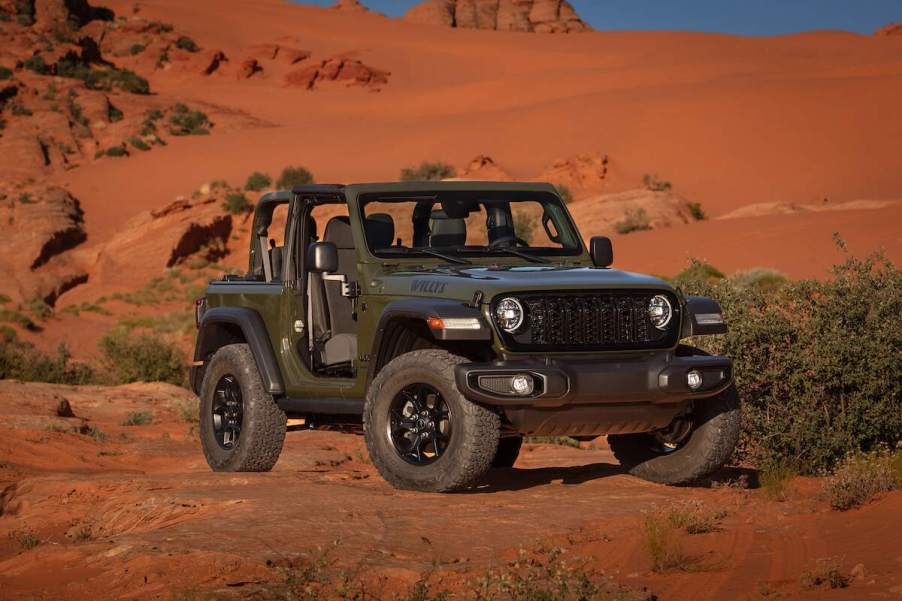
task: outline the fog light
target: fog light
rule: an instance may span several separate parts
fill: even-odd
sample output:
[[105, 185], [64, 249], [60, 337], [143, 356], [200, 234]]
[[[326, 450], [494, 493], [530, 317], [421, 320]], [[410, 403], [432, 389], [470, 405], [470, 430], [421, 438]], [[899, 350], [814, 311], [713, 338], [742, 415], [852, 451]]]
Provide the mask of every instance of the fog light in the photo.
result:
[[532, 393], [534, 389], [534, 385], [533, 378], [528, 375], [517, 375], [511, 379], [510, 384], [512, 392], [518, 395], [528, 395]]
[[702, 386], [703, 381], [701, 373], [696, 370], [692, 370], [687, 373], [687, 384], [691, 390], [696, 390]]

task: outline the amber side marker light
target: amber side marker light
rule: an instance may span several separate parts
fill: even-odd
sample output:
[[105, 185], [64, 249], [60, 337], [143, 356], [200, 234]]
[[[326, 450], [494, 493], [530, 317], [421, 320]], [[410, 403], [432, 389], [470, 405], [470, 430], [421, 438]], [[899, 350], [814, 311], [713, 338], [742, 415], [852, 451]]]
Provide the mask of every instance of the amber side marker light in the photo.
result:
[[482, 326], [478, 318], [441, 318], [433, 316], [427, 319], [427, 325], [434, 330], [480, 330]]

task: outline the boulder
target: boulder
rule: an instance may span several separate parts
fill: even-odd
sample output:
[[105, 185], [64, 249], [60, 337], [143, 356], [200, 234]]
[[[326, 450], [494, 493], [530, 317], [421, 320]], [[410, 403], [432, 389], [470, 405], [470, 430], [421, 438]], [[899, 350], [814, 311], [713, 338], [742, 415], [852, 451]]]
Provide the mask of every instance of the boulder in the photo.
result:
[[114, 283], [118, 285], [139, 285], [148, 273], [160, 273], [164, 269], [181, 263], [198, 252], [221, 252], [229, 239], [233, 224], [232, 216], [224, 213], [218, 203], [192, 203], [183, 198], [179, 198], [168, 205], [156, 210], [144, 212], [129, 220], [113, 238], [103, 246], [97, 257], [96, 278], [101, 283]]
[[10, 181], [38, 176], [44, 173], [49, 165], [50, 159], [45, 147], [31, 128], [23, 124], [21, 120], [9, 121], [9, 123], [0, 138], [0, 180]]
[[330, 9], [348, 12], [365, 13], [372, 12], [368, 8], [359, 2], [359, 0], [336, 0], [330, 7]]
[[42, 298], [51, 305], [62, 292], [87, 279], [86, 273], [65, 255], [86, 240], [83, 224], [83, 214], [78, 201], [64, 189], [56, 186], [38, 186], [27, 188], [3, 187], [0, 196], [0, 222], [4, 223], [5, 233], [0, 239], [0, 292], [13, 299], [24, 300]]
[[897, 23], [893, 23], [885, 26], [877, 30], [874, 35], [878, 37], [897, 36], [902, 36], [902, 22]]
[[404, 19], [416, 23], [460, 28], [526, 32], [557, 33], [566, 33], [587, 31], [591, 29], [578, 15], [568, 0], [427, 0], [414, 6], [404, 15]]
[[540, 181], [546, 181], [556, 185], [565, 185], [577, 199], [588, 195], [600, 193], [605, 187], [608, 176], [609, 160], [607, 156], [597, 153], [584, 153], [575, 156], [559, 159], [555, 161], [536, 178]]
[[571, 203], [569, 209], [584, 236], [588, 238], [594, 235], [619, 235], [617, 225], [625, 220], [628, 215], [642, 211], [650, 229], [660, 229], [693, 222], [688, 208], [689, 200], [671, 192], [656, 192], [645, 189], [637, 189], [619, 193], [594, 196]]
[[460, 179], [488, 181], [509, 181], [513, 178], [490, 157], [485, 155], [478, 155], [463, 169], [460, 172]]
[[300, 87], [311, 90], [324, 82], [343, 82], [348, 86], [361, 86], [378, 90], [383, 85], [387, 83], [390, 73], [367, 66], [359, 60], [341, 57], [335, 57], [288, 72], [285, 78], [286, 85]]

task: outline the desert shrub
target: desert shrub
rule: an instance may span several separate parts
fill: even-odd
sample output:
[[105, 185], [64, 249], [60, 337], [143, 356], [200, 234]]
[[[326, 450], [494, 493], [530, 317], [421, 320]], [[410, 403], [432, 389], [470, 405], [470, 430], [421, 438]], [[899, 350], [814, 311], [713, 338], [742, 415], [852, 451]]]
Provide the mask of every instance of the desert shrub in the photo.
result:
[[823, 491], [833, 508], [839, 510], [846, 510], [863, 505], [882, 493], [892, 491], [902, 486], [902, 476], [899, 472], [898, 465], [902, 453], [891, 454], [878, 452], [865, 454], [853, 454], [846, 459], [825, 482]]
[[734, 286], [740, 289], [744, 289], [753, 288], [765, 293], [770, 293], [787, 283], [788, 279], [785, 275], [778, 271], [766, 268], [754, 268], [748, 270], [737, 272], [730, 276], [730, 280]]
[[121, 328], [114, 328], [106, 333], [98, 343], [103, 356], [103, 364], [107, 377], [112, 383], [119, 384], [142, 381], [155, 382], [166, 382], [178, 385], [184, 385], [186, 378], [186, 370], [184, 360], [180, 351], [176, 346], [163, 339], [150, 334], [131, 331]]
[[190, 37], [184, 36], [180, 36], [176, 42], [176, 47], [183, 50], [193, 53], [198, 52], [200, 48], [197, 45]]
[[725, 278], [724, 274], [714, 266], [707, 263], [696, 260], [692, 260], [689, 266], [679, 273], [673, 280], [675, 285], [692, 287], [701, 282], [708, 284], [713, 284]]
[[123, 157], [128, 156], [128, 152], [124, 145], [109, 147], [103, 154], [110, 157]]
[[212, 125], [206, 114], [198, 110], [192, 110], [186, 105], [182, 103], [178, 103], [171, 108], [172, 112], [169, 119], [169, 130], [171, 134], [177, 136], [200, 135], [209, 135], [209, 129]]
[[296, 186], [306, 185], [314, 183], [314, 176], [309, 170], [301, 166], [289, 166], [284, 168], [276, 183], [277, 188], [282, 189], [290, 189]]
[[45, 75], [49, 74], [51, 70], [49, 66], [41, 55], [37, 54], [30, 57], [23, 61], [22, 65], [26, 69], [40, 75]]
[[234, 215], [251, 212], [252, 206], [244, 194], [240, 192], [232, 192], [227, 194], [222, 205], [223, 210]]
[[672, 182], [664, 180], [659, 180], [657, 174], [645, 174], [643, 177], [643, 184], [648, 190], [656, 192], [666, 192], [672, 190]]
[[456, 177], [456, 171], [454, 167], [448, 164], [441, 162], [422, 162], [418, 167], [408, 167], [401, 170], [400, 177], [400, 181], [435, 181]]
[[691, 216], [694, 220], [699, 221], [706, 220], [707, 216], [699, 202], [690, 202], [688, 205], [688, 209]]
[[663, 515], [671, 525], [692, 535], [713, 532], [719, 529], [720, 523], [726, 516], [726, 512], [722, 510], [710, 510], [702, 503], [698, 501], [685, 501], [672, 505], [663, 511]]
[[570, 204], [573, 200], [572, 192], [570, 190], [566, 185], [562, 184], [556, 184], [555, 187], [559, 196], [565, 204]]
[[685, 552], [679, 527], [674, 525], [667, 516], [658, 511], [652, 511], [645, 515], [641, 525], [642, 545], [650, 561], [653, 572], [660, 572], [678, 569], [685, 569], [692, 564], [692, 558]]
[[119, 425], [128, 426], [138, 426], [151, 424], [153, 420], [152, 414], [148, 412], [130, 412], [125, 419], [121, 420]]
[[803, 572], [800, 576], [800, 585], [806, 589], [810, 589], [826, 587], [832, 589], [845, 588], [852, 582], [850, 577], [842, 573], [841, 568], [841, 561], [838, 557], [818, 558], [813, 569]]
[[14, 379], [25, 381], [45, 382], [63, 384], [87, 384], [95, 381], [94, 372], [89, 366], [71, 361], [71, 355], [65, 345], [60, 345], [55, 356], [48, 355], [36, 349], [32, 345], [18, 340], [8, 332], [4, 332], [3, 336], [0, 340], [0, 379]]
[[133, 44], [129, 49], [129, 55], [135, 56], [142, 53], [146, 49], [146, 45], [142, 44]]
[[790, 492], [790, 487], [789, 483], [795, 474], [791, 468], [783, 461], [775, 461], [763, 467], [759, 475], [760, 486], [766, 497], [771, 500], [780, 502], [785, 501], [789, 498]]
[[133, 147], [139, 150], [144, 151], [148, 151], [152, 148], [145, 141], [138, 137], [133, 136], [128, 138], [127, 142]]
[[248, 191], [261, 191], [267, 189], [272, 183], [272, 178], [267, 174], [260, 172], [254, 172], [248, 177], [244, 188]]
[[41, 544], [41, 540], [38, 535], [28, 528], [24, 528], [22, 529], [13, 531], [8, 534], [9, 538], [17, 543], [20, 548], [24, 550], [29, 550], [34, 548]]
[[124, 117], [124, 113], [114, 105], [110, 104], [108, 110], [108, 117], [111, 122], [116, 122], [121, 121]]
[[534, 444], [548, 444], [560, 446], [564, 446], [576, 448], [580, 448], [579, 441], [573, 438], [565, 436], [528, 436], [524, 438], [524, 442]]
[[9, 106], [11, 111], [13, 115], [18, 116], [30, 116], [34, 113], [24, 105], [18, 102], [12, 102]]
[[0, 66], [0, 80], [6, 80], [12, 77], [14, 71], [4, 66]]
[[111, 91], [117, 89], [131, 93], [145, 95], [150, 93], [150, 86], [148, 81], [142, 77], [131, 71], [126, 69], [107, 69], [103, 70], [93, 70], [84, 76], [85, 85], [90, 89], [106, 91]]
[[24, 192], [19, 195], [18, 200], [21, 204], [33, 204], [33, 199], [31, 193]]
[[615, 224], [616, 231], [621, 234], [628, 234], [635, 231], [652, 230], [650, 219], [644, 208], [640, 207], [626, 212], [623, 220]]
[[900, 374], [900, 354], [902, 350], [902, 330], [897, 324], [902, 308], [902, 273], [879, 253], [860, 260], [850, 256], [833, 268], [831, 280], [790, 282], [767, 294], [756, 288], [740, 289], [729, 280], [694, 279], [685, 274], [674, 282], [688, 294], [702, 294], [719, 300], [730, 330], [723, 336], [697, 338], [694, 343], [712, 353], [729, 355], [733, 360], [736, 384], [743, 402], [743, 429], [739, 453], [742, 459], [758, 465], [781, 461], [800, 474], [813, 474], [829, 470], [849, 453], [883, 447], [895, 448], [902, 438], [902, 378]]
[[69, 112], [73, 120], [74, 121], [84, 126], [88, 126], [88, 119], [84, 116], [82, 107], [78, 103], [71, 95], [66, 98], [66, 104]]

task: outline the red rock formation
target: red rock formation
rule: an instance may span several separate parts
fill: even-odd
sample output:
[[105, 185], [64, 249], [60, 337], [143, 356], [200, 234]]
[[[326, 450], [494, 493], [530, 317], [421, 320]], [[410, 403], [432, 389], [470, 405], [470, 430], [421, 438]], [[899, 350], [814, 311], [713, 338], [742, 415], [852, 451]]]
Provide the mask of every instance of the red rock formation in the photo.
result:
[[404, 19], [412, 22], [460, 28], [549, 33], [566, 33], [587, 31], [591, 29], [577, 14], [567, 0], [427, 0], [414, 6], [404, 15]]
[[329, 8], [336, 10], [351, 12], [366, 13], [372, 12], [368, 8], [359, 2], [359, 0], [336, 0], [334, 4]]
[[607, 156], [596, 153], [585, 153], [570, 157], [556, 160], [538, 176], [538, 180], [566, 186], [577, 199], [603, 190], [608, 176], [609, 161]]
[[898, 23], [893, 23], [885, 26], [877, 30], [874, 35], [878, 37], [897, 36], [902, 36], [902, 22]]
[[40, 297], [51, 305], [62, 292], [87, 279], [87, 274], [62, 254], [80, 245], [86, 238], [81, 209], [77, 200], [64, 189], [53, 186], [18, 188], [8, 187], [0, 188], [0, 220], [5, 226], [4, 235], [0, 237], [0, 292], [11, 298], [25, 301]]
[[510, 175], [495, 162], [491, 157], [484, 155], [477, 155], [460, 173], [460, 179], [488, 181], [507, 181], [511, 180]]
[[358, 60], [339, 57], [334, 57], [329, 59], [294, 70], [288, 73], [285, 78], [286, 85], [313, 89], [318, 85], [324, 82], [343, 82], [348, 86], [358, 86], [367, 87], [378, 90], [381, 86], [387, 83], [390, 73], [370, 67]]

